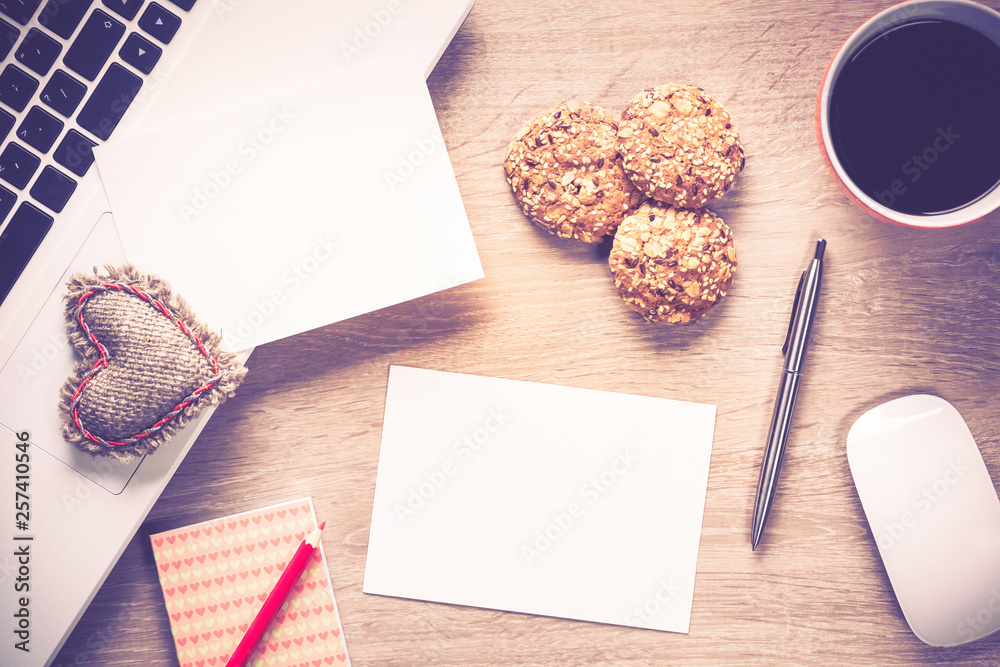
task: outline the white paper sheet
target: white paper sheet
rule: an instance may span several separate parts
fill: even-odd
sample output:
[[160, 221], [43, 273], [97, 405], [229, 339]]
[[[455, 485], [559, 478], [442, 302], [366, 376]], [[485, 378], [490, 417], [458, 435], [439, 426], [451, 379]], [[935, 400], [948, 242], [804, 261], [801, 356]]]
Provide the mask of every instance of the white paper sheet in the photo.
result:
[[209, 326], [224, 333], [223, 347], [243, 349], [481, 278], [483, 274], [459, 192], [421, 71], [403, 63], [380, 61], [310, 86], [263, 97], [258, 101], [135, 136], [113, 139], [94, 152], [127, 256], [140, 270], [163, 276]]
[[390, 372], [363, 592], [677, 632], [688, 632], [714, 428], [715, 406], [663, 399], [393, 366]]

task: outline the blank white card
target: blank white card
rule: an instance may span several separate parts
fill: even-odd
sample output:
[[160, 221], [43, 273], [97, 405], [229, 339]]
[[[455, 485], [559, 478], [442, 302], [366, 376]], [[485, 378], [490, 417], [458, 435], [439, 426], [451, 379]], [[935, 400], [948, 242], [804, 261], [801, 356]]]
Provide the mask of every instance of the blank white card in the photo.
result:
[[393, 366], [390, 370], [364, 587], [369, 593], [669, 631], [688, 633], [714, 428], [716, 406], [672, 400]]

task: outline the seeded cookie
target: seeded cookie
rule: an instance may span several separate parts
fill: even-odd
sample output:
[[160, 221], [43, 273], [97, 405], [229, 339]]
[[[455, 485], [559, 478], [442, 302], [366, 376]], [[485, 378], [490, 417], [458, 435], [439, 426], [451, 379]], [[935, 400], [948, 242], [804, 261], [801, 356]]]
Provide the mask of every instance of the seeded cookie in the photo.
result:
[[622, 222], [615, 236], [609, 262], [616, 288], [628, 307], [638, 312], [650, 322], [686, 323], [698, 320], [724, 297], [732, 282], [737, 263], [736, 251], [731, 232], [721, 218], [706, 209], [683, 209], [647, 202]]
[[626, 177], [616, 149], [617, 124], [613, 116], [598, 106], [571, 102], [542, 113], [524, 125], [509, 146], [504, 166], [512, 191], [524, 214], [535, 223], [555, 235], [595, 243], [613, 235], [626, 214], [641, 202], [642, 196]]
[[718, 102], [700, 88], [688, 85], [668, 84], [644, 91], [631, 100], [623, 112], [617, 143], [627, 175], [638, 188], [648, 196], [667, 204], [688, 208], [698, 208], [729, 190], [744, 165], [744, 153], [730, 115]]

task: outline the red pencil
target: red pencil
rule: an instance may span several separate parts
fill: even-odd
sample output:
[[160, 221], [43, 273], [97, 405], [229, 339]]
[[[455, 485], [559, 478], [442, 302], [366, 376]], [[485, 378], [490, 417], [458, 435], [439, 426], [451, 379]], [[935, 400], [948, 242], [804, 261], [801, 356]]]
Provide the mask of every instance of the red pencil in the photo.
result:
[[325, 521], [305, 538], [289, 561], [279, 579], [226, 664], [226, 667], [242, 667], [279, 609], [301, 575], [309, 559], [319, 543], [322, 531], [325, 526]]

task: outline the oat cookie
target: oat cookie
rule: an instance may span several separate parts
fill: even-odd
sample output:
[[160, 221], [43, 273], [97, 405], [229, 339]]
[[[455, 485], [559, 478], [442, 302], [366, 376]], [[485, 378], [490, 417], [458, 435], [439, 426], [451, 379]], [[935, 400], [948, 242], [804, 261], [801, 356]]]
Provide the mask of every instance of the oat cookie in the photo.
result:
[[668, 204], [688, 208], [699, 208], [729, 190], [744, 165], [744, 153], [730, 115], [717, 101], [698, 87], [678, 84], [668, 84], [644, 91], [631, 100], [622, 114], [617, 144], [628, 177], [648, 196]]
[[616, 147], [617, 124], [613, 116], [599, 106], [571, 102], [544, 112], [526, 123], [509, 146], [504, 165], [507, 178], [517, 201], [525, 215], [539, 226], [558, 236], [596, 243], [612, 235], [627, 213], [642, 201], [642, 196], [625, 175]]
[[628, 307], [640, 313], [650, 322], [686, 323], [698, 320], [724, 297], [732, 282], [737, 263], [736, 251], [731, 232], [721, 218], [706, 209], [680, 209], [648, 201], [622, 222], [615, 236], [609, 262], [616, 288]]

